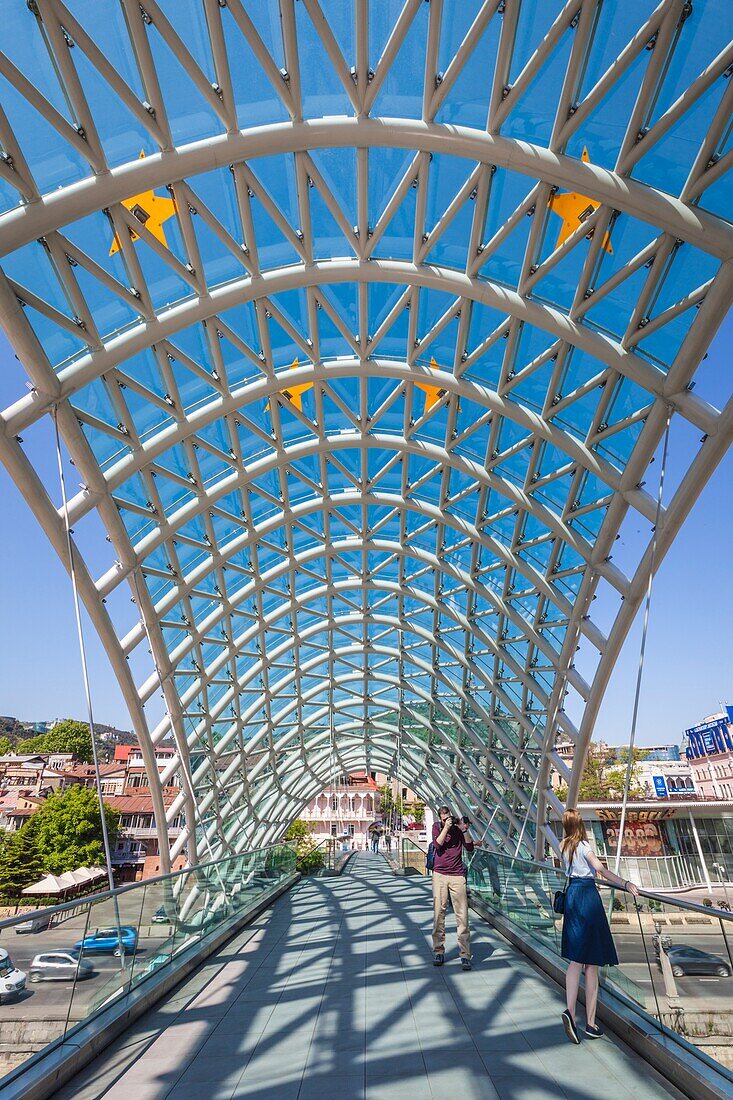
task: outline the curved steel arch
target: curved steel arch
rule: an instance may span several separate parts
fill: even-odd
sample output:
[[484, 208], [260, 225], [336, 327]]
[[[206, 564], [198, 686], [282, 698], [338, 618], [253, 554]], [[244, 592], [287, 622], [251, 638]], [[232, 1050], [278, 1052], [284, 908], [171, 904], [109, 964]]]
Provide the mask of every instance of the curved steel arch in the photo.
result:
[[[507, 714], [537, 743], [537, 806], [526, 783], [506, 774], [492, 742], [468, 735], [487, 768], [486, 783], [468, 758], [449, 777], [480, 823], [490, 817], [487, 798], [503, 803], [505, 847], [524, 833], [519, 806], [535, 821], [536, 853], [555, 838], [544, 822], [555, 738], [560, 729], [577, 741], [574, 792], [600, 698], [643, 592], [651, 554], [642, 544], [628, 578], [610, 561], [614, 541], [630, 508], [651, 524], [656, 508], [642, 485], [670, 409], [708, 437], [660, 522], [657, 565], [733, 435], [733, 419], [690, 392], [696, 368], [732, 298], [733, 227], [715, 213], [731, 156], [724, 150], [730, 42], [695, 73], [684, 39], [698, 17], [733, 31], [731, 13], [712, 0], [701, 17], [678, 0], [663, 0], [645, 22], [610, 14], [626, 45], [610, 65], [598, 67], [597, 0], [563, 6], [542, 38], [522, 0], [485, 3], [461, 42], [446, 51], [444, 5], [408, 3], [380, 58], [370, 53], [370, 4], [361, 3], [353, 59], [311, 17], [312, 5], [280, 0], [282, 49], [289, 81], [238, 2], [192, 10], [174, 29], [155, 0], [142, 7], [120, 0], [127, 20], [116, 46], [137, 78], [130, 84], [106, 57], [95, 28], [51, 0], [27, 8], [8, 9], [9, 30], [38, 36], [38, 81], [0, 54], [0, 73], [21, 92], [20, 105], [0, 114], [0, 203], [14, 190], [21, 205], [0, 215], [0, 307], [32, 388], [0, 417], [0, 454], [64, 561], [63, 521], [17, 438], [53, 409], [84, 487], [67, 512], [74, 525], [99, 516], [118, 559], [96, 580], [80, 566], [82, 596], [118, 676], [148, 763], [164, 863], [167, 858], [163, 803], [152, 747], [172, 731], [182, 772], [209, 787], [175, 802], [188, 821], [178, 845], [196, 863], [199, 842], [236, 847], [273, 837], [332, 771], [322, 732], [293, 750], [276, 725], [291, 704], [277, 658], [291, 652], [298, 668], [295, 711], [314, 705], [307, 729], [349, 710], [333, 687], [334, 662], [380, 645], [379, 632], [404, 624], [406, 599], [433, 617], [411, 636], [434, 635], [426, 675], [451, 689], [458, 705], [418, 723], [446, 742], [445, 723], [464, 735], [464, 710], [482, 710], [493, 738]], [[88, 77], [93, 68], [126, 113], [134, 150], [114, 146]], [[341, 766], [362, 766], [368, 756], [394, 770], [387, 729], [357, 743], [341, 721]], [[323, 679], [304, 687], [322, 655], [299, 660], [318, 625], [297, 629], [297, 616], [314, 615], [321, 597], [328, 638]], [[241, 37], [264, 72], [243, 97], [227, 55]], [[103, 604], [128, 581], [142, 621], [119, 633]], [[663, 138], [673, 135], [683, 182], [671, 195], [653, 167]], [[588, 615], [599, 584], [622, 601], [607, 638]], [[410, 773], [429, 797], [439, 798], [448, 773], [436, 753]], [[691, 109], [721, 90], [698, 141], [679, 135]], [[572, 666], [579, 640], [597, 647], [601, 657], [589, 686]], [[387, 88], [421, 101], [420, 119], [388, 117]], [[580, 197], [574, 222], [555, 239], [558, 187]], [[409, 657], [402, 625], [397, 646], [382, 642], [385, 684]], [[127, 663], [147, 640], [155, 671], [135, 690]], [[254, 88], [264, 88], [286, 120], [259, 125]], [[233, 676], [231, 732], [221, 732], [220, 674]], [[151, 220], [150, 195], [169, 184], [171, 222]], [[177, 105], [196, 100], [210, 134], [201, 141]], [[379, 344], [400, 319], [405, 353], [383, 357]], [[544, 658], [552, 676], [538, 712], [532, 669]], [[604, 133], [619, 130], [615, 162], [593, 128], [611, 102]], [[161, 688], [167, 716], [151, 730], [144, 707]], [[569, 686], [586, 705], [577, 729], [562, 707]], [[308, 64], [318, 64], [325, 90], [316, 107], [307, 90]], [[372, 303], [387, 287], [402, 292], [385, 320]], [[418, 362], [439, 339], [448, 350], [437, 372]], [[235, 688], [258, 684], [262, 701], [242, 710]], [[350, 351], [333, 356], [319, 307]], [[260, 439], [262, 458], [246, 462], [241, 430]], [[498, 28], [492, 72], [475, 51]], [[473, 365], [493, 354], [492, 381], [471, 381]], [[43, 97], [44, 75], [61, 86], [63, 111]], [[540, 89], [531, 122], [533, 143], [514, 137], [527, 129], [527, 96]], [[631, 63], [638, 62], [638, 91], [620, 85]], [[516, 679], [518, 703], [501, 688], [505, 668]], [[362, 704], [368, 717], [368, 658], [362, 657]], [[603, 335], [603, 302], [621, 303]], [[29, 139], [41, 121], [50, 137], [45, 148]], [[476, 677], [478, 644], [494, 664]], [[535, 48], [518, 60], [516, 29]], [[218, 345], [218, 327], [237, 350], [234, 359]], [[380, 406], [372, 395], [389, 381], [396, 387]], [[211, 47], [208, 59], [186, 44], [192, 36]], [[569, 44], [561, 78], [549, 64]], [[378, 423], [398, 410], [401, 434]], [[441, 585], [455, 586], [456, 608], [441, 599]], [[49, 163], [69, 166], [58, 189]], [[386, 513], [400, 532], [379, 538]], [[588, 358], [586, 371], [573, 375], [574, 354]], [[563, 270], [569, 289], [546, 291]], [[477, 62], [483, 79], [460, 82]], [[503, 207], [494, 172], [512, 197]], [[470, 423], [460, 402], [483, 411]], [[108, 258], [105, 231], [120, 251]]]
[[713, 216], [669, 194], [661, 194], [634, 179], [532, 143], [453, 124], [449, 125], [404, 118], [361, 118], [335, 117], [328, 119], [254, 127], [150, 155], [67, 186], [0, 216], [0, 257], [92, 213], [118, 204], [129, 196], [237, 162], [263, 157], [327, 148], [401, 148], [431, 154], [446, 153], [490, 166], [500, 166], [552, 185], [591, 196], [606, 206], [627, 213], [710, 252], [721, 260], [733, 259], [733, 230]]
[[[494, 391], [462, 377], [458, 379], [447, 371], [422, 368], [418, 366], [370, 357], [366, 360], [338, 360], [318, 365], [308, 364], [251, 383], [232, 393], [228, 399], [218, 400], [200, 408], [178, 423], [168, 426], [147, 441], [140, 450], [122, 458], [104, 474], [106, 490], [112, 493], [132, 475], [143, 470], [174, 445], [186, 441], [217, 421], [240, 412], [247, 406], [282, 393], [284, 380], [293, 386], [353, 377], [393, 379], [397, 382], [422, 382], [439, 383], [441, 388], [457, 398], [467, 398], [526, 430], [533, 438], [545, 441], [566, 453], [569, 462], [577, 463], [608, 485], [610, 490], [621, 493], [648, 520], [655, 515], [654, 500], [641, 490], [623, 490], [620, 474], [611, 463], [581, 444], [571, 433], [547, 421], [521, 404], [505, 400]], [[69, 519], [74, 524], [96, 506], [96, 493], [83, 491], [69, 502]], [[282, 461], [281, 455], [256, 460], [258, 473], [269, 468], [258, 464], [274, 459]], [[351, 441], [332, 437], [328, 446], [349, 446]], [[389, 440], [400, 439], [394, 433]]]
[[[450, 268], [375, 258], [365, 261], [356, 257], [293, 265], [265, 272], [257, 277], [235, 280], [209, 291], [204, 297], [187, 300], [161, 312], [107, 342], [58, 373], [58, 395], [49, 398], [42, 389], [18, 402], [7, 422], [10, 432], [24, 431], [58, 399], [70, 399], [78, 390], [151, 346], [173, 338], [182, 328], [213, 319], [217, 314], [250, 302], [294, 290], [320, 286], [336, 286], [346, 283], [388, 283], [450, 293], [455, 297], [495, 308], [513, 318], [528, 323], [591, 354], [602, 363], [647, 389], [650, 394], [663, 399], [703, 431], [715, 432], [716, 411], [686, 390], [667, 392], [665, 375], [645, 359], [577, 322], [559, 310], [523, 296], [511, 288], [486, 278], [472, 277]], [[22, 287], [13, 289], [22, 301]]]

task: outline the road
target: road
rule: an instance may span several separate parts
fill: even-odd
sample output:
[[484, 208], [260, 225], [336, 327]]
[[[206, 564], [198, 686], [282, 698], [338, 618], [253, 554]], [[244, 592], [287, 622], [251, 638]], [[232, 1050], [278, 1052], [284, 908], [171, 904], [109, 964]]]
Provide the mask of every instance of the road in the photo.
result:
[[[664, 996], [664, 984], [661, 970], [656, 961], [651, 936], [646, 942], [651, 968], [651, 975], [640, 933], [627, 931], [620, 932], [614, 927], [614, 937], [619, 957], [621, 971], [644, 990], [651, 993], [653, 983], [658, 995]], [[726, 1000], [726, 1008], [733, 1011], [733, 977], [724, 978], [713, 975], [687, 975], [675, 980], [677, 990], [685, 1008], [693, 1009], [695, 1001], [714, 999], [718, 1002]], [[675, 929], [672, 937], [674, 945], [687, 945], [713, 954], [730, 963], [722, 936], [702, 933], [688, 933]]]
[[[15, 967], [28, 973], [35, 954], [70, 949], [87, 934], [119, 924], [140, 930], [135, 955], [125, 957], [125, 977], [136, 977], [148, 968], [156, 956], [170, 951], [173, 926], [167, 923], [153, 923], [153, 916], [164, 903], [163, 885], [154, 883], [142, 890], [125, 893], [118, 896], [119, 918], [109, 898], [93, 906], [87, 922], [86, 911], [72, 916], [62, 923], [38, 933], [17, 934], [12, 927], [3, 929], [0, 935], [0, 945], [8, 951]], [[0, 1004], [0, 1048], [3, 1044], [1, 1025], [7, 1022], [50, 1021], [45, 1041], [63, 1032], [67, 1018], [76, 1021], [86, 1016], [90, 1004], [112, 994], [119, 987], [115, 977], [121, 972], [120, 960], [111, 955], [85, 955], [95, 968], [93, 976], [76, 984], [70, 979], [29, 983], [19, 999]], [[216, 913], [217, 907], [208, 904], [209, 892], [200, 893], [186, 917], [186, 925], [176, 933], [176, 949]], [[255, 879], [235, 887], [237, 907], [250, 905], [269, 882]]]
[[[104, 991], [114, 986], [113, 978], [120, 972], [120, 960], [111, 955], [87, 955], [94, 968], [94, 975], [78, 984], [75, 992], [72, 980], [28, 982], [26, 990], [18, 999], [0, 1004], [0, 1022], [38, 1019], [65, 1022], [68, 1012], [75, 1021], [84, 1017], [90, 1002], [100, 997]], [[1, 930], [0, 943], [9, 953], [14, 966], [28, 974], [33, 959], [37, 954], [69, 949], [88, 932], [114, 925], [115, 919], [110, 906], [99, 906], [99, 912], [94, 912], [87, 929], [86, 914], [74, 916], [63, 923], [38, 933], [16, 934], [12, 928]], [[142, 969], [168, 939], [171, 929], [169, 925], [149, 923], [156, 905], [145, 907], [142, 916], [146, 918], [140, 926], [140, 938], [134, 958], [125, 958], [126, 968]], [[129, 905], [120, 912], [120, 923], [137, 927], [141, 915], [139, 901], [133, 913]]]

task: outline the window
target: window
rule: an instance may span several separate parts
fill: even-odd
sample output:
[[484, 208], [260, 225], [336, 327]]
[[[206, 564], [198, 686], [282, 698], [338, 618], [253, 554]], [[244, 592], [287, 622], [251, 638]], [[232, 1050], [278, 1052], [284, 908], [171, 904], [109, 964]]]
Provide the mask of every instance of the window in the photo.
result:
[[331, 830], [331, 836], [336, 836], [337, 834], [337, 824], [335, 823], [331, 823], [330, 832]]
[[349, 811], [353, 813], [355, 810], [355, 798], [350, 796], [349, 801]]
[[331, 803], [331, 811], [337, 811], [338, 807], [338, 796], [332, 796], [330, 801]]

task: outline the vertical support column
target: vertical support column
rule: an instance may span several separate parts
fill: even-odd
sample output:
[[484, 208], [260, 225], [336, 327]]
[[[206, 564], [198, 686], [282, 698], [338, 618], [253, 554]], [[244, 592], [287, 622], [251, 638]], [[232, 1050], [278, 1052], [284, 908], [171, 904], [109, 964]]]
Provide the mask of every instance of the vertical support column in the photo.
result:
[[688, 812], [695, 842], [700, 860], [702, 865], [706, 883], [708, 890], [712, 891], [712, 885], [700, 840], [692, 809], [688, 807]]

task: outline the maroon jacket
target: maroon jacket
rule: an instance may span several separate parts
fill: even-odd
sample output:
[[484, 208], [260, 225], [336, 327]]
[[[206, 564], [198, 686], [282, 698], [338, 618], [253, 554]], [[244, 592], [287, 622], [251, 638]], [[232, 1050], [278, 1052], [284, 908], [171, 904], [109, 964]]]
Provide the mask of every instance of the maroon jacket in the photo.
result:
[[466, 876], [466, 871], [462, 857], [463, 849], [471, 853], [474, 849], [474, 842], [466, 840], [463, 832], [456, 824], [450, 827], [445, 843], [441, 845], [437, 843], [437, 838], [443, 830], [442, 822], [435, 822], [432, 829], [432, 838], [435, 848], [434, 872], [449, 875], [455, 875]]

